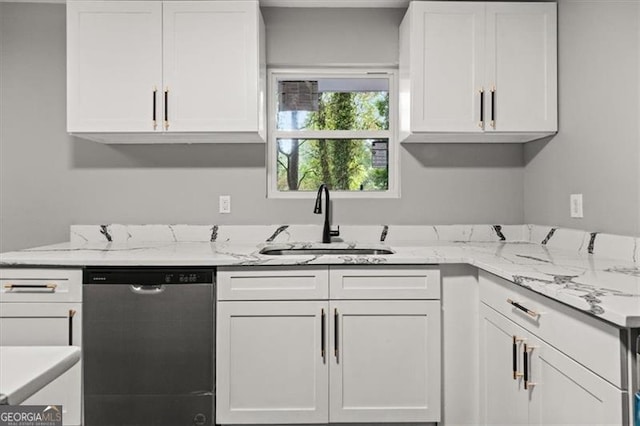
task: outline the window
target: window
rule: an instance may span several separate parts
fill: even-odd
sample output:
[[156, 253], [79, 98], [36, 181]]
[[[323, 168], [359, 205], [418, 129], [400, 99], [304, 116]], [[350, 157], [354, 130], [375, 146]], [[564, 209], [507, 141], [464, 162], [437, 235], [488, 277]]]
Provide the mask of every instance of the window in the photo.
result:
[[320, 184], [326, 183], [336, 197], [363, 198], [398, 197], [397, 152], [395, 145], [394, 110], [394, 72], [388, 71], [371, 73], [351, 71], [336, 71], [304, 72], [274, 71], [270, 72], [270, 90], [271, 98], [269, 115], [268, 196], [276, 198], [302, 198], [314, 196]]

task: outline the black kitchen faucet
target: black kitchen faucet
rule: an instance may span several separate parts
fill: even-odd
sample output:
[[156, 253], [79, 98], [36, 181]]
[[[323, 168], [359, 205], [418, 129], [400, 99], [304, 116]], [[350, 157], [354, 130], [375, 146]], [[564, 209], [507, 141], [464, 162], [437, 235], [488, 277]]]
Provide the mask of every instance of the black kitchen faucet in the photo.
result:
[[314, 211], [315, 214], [322, 214], [322, 196], [323, 190], [325, 193], [325, 211], [324, 224], [322, 238], [322, 243], [331, 243], [331, 237], [340, 235], [339, 226], [337, 230], [331, 230], [329, 216], [330, 204], [330, 200], [329, 189], [327, 185], [323, 183], [319, 187], [316, 199]]

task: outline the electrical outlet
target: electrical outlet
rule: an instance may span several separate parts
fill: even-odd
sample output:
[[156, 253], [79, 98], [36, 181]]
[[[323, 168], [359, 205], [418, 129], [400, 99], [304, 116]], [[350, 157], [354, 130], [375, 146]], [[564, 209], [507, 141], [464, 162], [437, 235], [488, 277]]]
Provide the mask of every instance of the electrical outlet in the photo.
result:
[[221, 195], [219, 198], [219, 213], [224, 214], [229, 214], [231, 211], [231, 199], [230, 195]]
[[584, 218], [583, 211], [583, 194], [570, 194], [570, 214], [572, 218]]

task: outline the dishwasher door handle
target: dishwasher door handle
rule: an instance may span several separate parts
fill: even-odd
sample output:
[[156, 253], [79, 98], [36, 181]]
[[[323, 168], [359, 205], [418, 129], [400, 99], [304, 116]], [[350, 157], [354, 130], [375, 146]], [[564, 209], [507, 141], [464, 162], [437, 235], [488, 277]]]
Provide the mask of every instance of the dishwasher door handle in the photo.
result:
[[162, 293], [165, 289], [165, 285], [130, 285], [130, 289], [132, 293], [143, 295], [154, 295]]

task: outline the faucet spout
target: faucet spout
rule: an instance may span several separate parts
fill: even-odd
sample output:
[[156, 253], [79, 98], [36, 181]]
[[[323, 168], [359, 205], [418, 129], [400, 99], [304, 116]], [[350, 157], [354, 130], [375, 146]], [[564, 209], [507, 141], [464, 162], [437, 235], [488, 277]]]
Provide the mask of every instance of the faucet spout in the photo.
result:
[[327, 185], [323, 183], [319, 187], [315, 203], [314, 212], [316, 214], [322, 214], [322, 198], [323, 192], [325, 196], [324, 227], [323, 225], [322, 243], [331, 243], [331, 236], [339, 236], [339, 228], [336, 232], [331, 230], [330, 221], [329, 214], [330, 216], [330, 200], [329, 189]]

